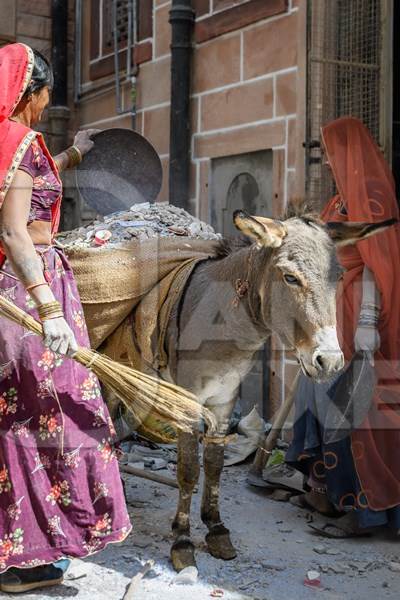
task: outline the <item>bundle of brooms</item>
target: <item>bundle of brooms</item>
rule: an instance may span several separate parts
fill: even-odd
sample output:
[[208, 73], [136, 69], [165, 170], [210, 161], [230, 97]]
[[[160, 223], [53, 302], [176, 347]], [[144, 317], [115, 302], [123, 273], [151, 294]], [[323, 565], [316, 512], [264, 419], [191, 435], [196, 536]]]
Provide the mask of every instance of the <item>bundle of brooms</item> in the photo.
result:
[[[195, 396], [182, 388], [143, 373], [132, 368], [121, 364], [88, 348], [80, 347], [72, 358], [78, 362], [93, 371], [105, 386], [115, 393], [139, 423], [143, 423], [150, 414], [156, 419], [162, 422], [166, 422], [176, 430], [189, 432], [198, 426], [200, 419], [204, 419], [209, 428], [214, 429], [215, 419], [212, 413], [197, 403]], [[43, 337], [43, 330], [41, 324], [32, 317], [4, 297], [0, 295], [0, 315], [22, 326], [32, 332]]]

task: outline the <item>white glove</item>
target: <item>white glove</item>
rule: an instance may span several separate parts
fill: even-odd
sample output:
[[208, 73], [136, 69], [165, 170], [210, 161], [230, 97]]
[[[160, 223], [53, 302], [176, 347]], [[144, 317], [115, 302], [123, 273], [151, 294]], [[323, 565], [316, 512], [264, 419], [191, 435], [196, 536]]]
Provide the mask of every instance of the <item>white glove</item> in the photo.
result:
[[58, 318], [45, 320], [42, 324], [44, 335], [44, 344], [54, 352], [63, 355], [73, 356], [78, 349], [78, 345], [75, 338], [74, 334], [64, 318], [60, 317]]

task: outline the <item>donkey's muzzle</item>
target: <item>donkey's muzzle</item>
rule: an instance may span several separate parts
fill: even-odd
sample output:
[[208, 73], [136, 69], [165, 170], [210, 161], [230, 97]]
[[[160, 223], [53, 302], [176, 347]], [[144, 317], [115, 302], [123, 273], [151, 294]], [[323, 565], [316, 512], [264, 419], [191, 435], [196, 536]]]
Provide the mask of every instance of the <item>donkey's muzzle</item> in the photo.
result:
[[328, 378], [343, 369], [344, 365], [344, 357], [342, 351], [330, 352], [324, 352], [317, 350], [314, 354], [312, 358], [312, 365], [316, 371], [318, 379], [323, 379]]
[[316, 332], [310, 349], [302, 348], [298, 353], [301, 365], [305, 374], [314, 379], [321, 381], [328, 379], [344, 368], [344, 357], [339, 345], [335, 327], [323, 327]]

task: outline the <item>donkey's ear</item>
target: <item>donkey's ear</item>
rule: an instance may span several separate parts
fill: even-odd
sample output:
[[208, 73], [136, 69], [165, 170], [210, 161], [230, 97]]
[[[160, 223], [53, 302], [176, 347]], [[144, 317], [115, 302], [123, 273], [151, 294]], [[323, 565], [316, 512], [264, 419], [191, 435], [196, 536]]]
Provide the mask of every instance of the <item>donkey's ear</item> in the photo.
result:
[[392, 219], [374, 223], [360, 222], [362, 223], [352, 222], [330, 222], [326, 223], [326, 229], [333, 242], [338, 246], [345, 246], [357, 243], [357, 242], [372, 236], [383, 231], [389, 227], [397, 223], [397, 219], [392, 218]]
[[255, 240], [259, 247], [271, 247], [275, 248], [280, 247], [284, 238], [287, 234], [287, 230], [284, 224], [280, 221], [275, 220], [262, 217], [253, 217], [241, 209], [234, 212], [233, 219], [236, 228], [245, 235]]

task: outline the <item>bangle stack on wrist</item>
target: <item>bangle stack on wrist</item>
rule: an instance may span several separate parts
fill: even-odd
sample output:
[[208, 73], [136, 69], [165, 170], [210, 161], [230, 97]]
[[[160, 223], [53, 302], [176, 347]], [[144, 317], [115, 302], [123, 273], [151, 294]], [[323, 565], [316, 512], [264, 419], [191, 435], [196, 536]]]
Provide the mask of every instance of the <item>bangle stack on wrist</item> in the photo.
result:
[[68, 168], [73, 168], [82, 162], [82, 154], [79, 148], [75, 145], [74, 145], [70, 147], [65, 151], [68, 157]]
[[359, 326], [366, 327], [377, 328], [379, 321], [379, 306], [372, 304], [363, 304], [361, 308], [358, 324]]
[[46, 303], [40, 304], [37, 308], [39, 315], [39, 317], [42, 322], [47, 320], [59, 318], [64, 316], [64, 314], [61, 305], [58, 301], [54, 301]]

